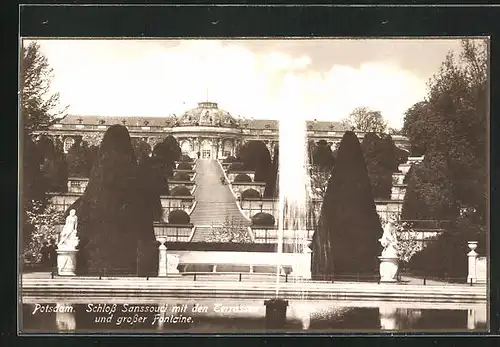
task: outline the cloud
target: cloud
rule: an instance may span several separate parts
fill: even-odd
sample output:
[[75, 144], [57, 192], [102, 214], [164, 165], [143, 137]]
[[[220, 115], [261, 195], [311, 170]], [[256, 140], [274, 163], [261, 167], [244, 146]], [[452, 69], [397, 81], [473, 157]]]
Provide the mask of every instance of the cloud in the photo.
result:
[[[390, 60], [371, 61], [368, 57], [361, 65], [336, 64], [333, 60], [327, 69], [319, 69], [314, 63], [323, 57], [305, 48], [300, 54], [291, 54], [277, 46], [268, 45], [268, 49], [252, 49], [252, 45], [240, 41], [236, 44], [230, 41], [196, 40], [171, 41], [127, 40], [46, 40], [40, 42], [43, 51], [47, 56], [55, 74], [53, 89], [61, 93], [61, 103], [70, 105], [69, 112], [75, 114], [94, 114], [104, 116], [166, 116], [172, 113], [179, 114], [208, 98], [233, 114], [256, 119], [281, 119], [285, 117], [302, 117], [321, 120], [342, 120], [356, 107], [365, 106], [381, 111], [392, 127], [398, 127], [402, 125], [404, 111], [426, 95], [426, 79]], [[297, 49], [300, 40], [293, 47]]]

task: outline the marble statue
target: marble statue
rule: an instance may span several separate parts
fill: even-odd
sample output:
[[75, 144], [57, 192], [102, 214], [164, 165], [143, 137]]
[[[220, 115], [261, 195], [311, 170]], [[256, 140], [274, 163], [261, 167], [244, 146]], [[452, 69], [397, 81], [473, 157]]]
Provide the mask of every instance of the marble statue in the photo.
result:
[[396, 251], [395, 247], [397, 244], [397, 239], [395, 234], [396, 232], [395, 220], [391, 217], [385, 225], [383, 230], [383, 234], [379, 241], [384, 248], [381, 255], [387, 258], [398, 257], [397, 249]]
[[66, 219], [66, 221], [62, 231], [60, 235], [60, 239], [58, 245], [58, 249], [75, 249], [79, 242], [79, 238], [77, 236], [77, 231], [78, 219], [76, 215], [76, 210], [71, 208], [70, 213]]

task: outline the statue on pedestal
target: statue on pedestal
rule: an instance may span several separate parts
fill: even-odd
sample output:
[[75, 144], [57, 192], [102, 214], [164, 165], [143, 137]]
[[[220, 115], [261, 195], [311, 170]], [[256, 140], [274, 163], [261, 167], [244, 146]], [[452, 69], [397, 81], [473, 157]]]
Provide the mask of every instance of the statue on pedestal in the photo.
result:
[[66, 220], [66, 222], [60, 235], [60, 238], [57, 247], [57, 260], [58, 274], [62, 276], [73, 276], [75, 275], [77, 247], [79, 243], [79, 239], [77, 236], [77, 231], [78, 219], [76, 215], [76, 210], [72, 209]]
[[385, 224], [382, 237], [378, 240], [384, 248], [381, 255], [388, 258], [393, 257], [398, 257], [397, 251], [396, 251], [395, 247], [397, 244], [397, 239], [395, 234], [396, 230], [394, 218], [392, 218]]
[[66, 222], [61, 233], [60, 238], [58, 245], [58, 249], [62, 250], [75, 249], [79, 242], [79, 238], [77, 236], [77, 232], [78, 218], [76, 215], [76, 209], [71, 209], [70, 213], [66, 219]]
[[397, 278], [399, 258], [398, 253], [395, 247], [397, 244], [396, 229], [395, 222], [394, 218], [390, 218], [384, 227], [384, 231], [382, 237], [378, 240], [384, 248], [380, 257], [379, 258], [381, 262], [380, 265], [380, 277], [381, 282], [396, 282]]

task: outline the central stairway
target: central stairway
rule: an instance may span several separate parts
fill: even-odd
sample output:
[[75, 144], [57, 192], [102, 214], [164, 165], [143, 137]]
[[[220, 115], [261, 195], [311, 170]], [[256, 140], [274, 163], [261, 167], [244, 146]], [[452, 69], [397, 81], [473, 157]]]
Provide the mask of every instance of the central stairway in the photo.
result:
[[[205, 242], [212, 232], [212, 226], [219, 226], [224, 224], [228, 218], [233, 221], [242, 223], [244, 225], [249, 226], [250, 222], [245, 218], [239, 209], [235, 197], [231, 192], [228, 185], [222, 184], [220, 178], [224, 175], [220, 165], [215, 159], [198, 159], [196, 166], [196, 177], [195, 179], [197, 188], [195, 192], [196, 205], [191, 215], [191, 223], [195, 226], [195, 230], [191, 242]], [[248, 232], [246, 228], [241, 232]]]

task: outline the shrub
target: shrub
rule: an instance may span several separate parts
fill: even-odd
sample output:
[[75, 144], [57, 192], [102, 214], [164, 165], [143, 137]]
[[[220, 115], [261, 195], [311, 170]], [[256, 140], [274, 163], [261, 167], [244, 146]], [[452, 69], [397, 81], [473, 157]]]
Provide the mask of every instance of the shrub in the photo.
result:
[[275, 220], [274, 216], [268, 213], [263, 212], [259, 212], [252, 217], [252, 226], [273, 227], [275, 224]]
[[168, 218], [168, 222], [172, 224], [190, 224], [190, 216], [183, 210], [174, 210], [169, 213]]
[[192, 162], [193, 160], [190, 156], [186, 155], [182, 155], [180, 159], [180, 161], [185, 162]]
[[252, 182], [252, 181], [251, 177], [246, 174], [239, 174], [234, 178], [234, 182]]
[[246, 189], [241, 195], [242, 199], [255, 198], [260, 198], [261, 196], [259, 192], [257, 190], [253, 189]]
[[231, 163], [237, 160], [236, 159], [234, 156], [229, 156], [227, 157], [223, 160], [223, 163]]
[[190, 181], [190, 177], [189, 174], [182, 172], [177, 172], [172, 176], [173, 180], [178, 181]]
[[170, 193], [171, 196], [191, 196], [191, 193], [189, 189], [185, 186], [178, 186], [174, 188], [173, 188]]
[[228, 171], [237, 171], [244, 170], [244, 164], [240, 162], [234, 162], [229, 166]]
[[58, 236], [58, 231], [56, 226], [63, 223], [63, 213], [56, 210], [52, 204], [45, 207], [41, 203], [34, 202], [33, 209], [27, 212], [27, 223], [33, 227], [28, 239], [25, 244], [22, 253], [24, 262], [39, 262], [41, 257], [40, 250], [44, 242], [50, 243], [48, 242], [53, 239], [56, 240]]
[[192, 170], [192, 165], [186, 162], [181, 162], [177, 167], [178, 170]]

